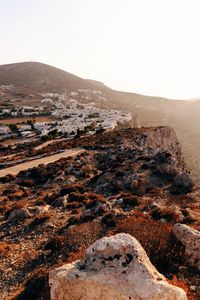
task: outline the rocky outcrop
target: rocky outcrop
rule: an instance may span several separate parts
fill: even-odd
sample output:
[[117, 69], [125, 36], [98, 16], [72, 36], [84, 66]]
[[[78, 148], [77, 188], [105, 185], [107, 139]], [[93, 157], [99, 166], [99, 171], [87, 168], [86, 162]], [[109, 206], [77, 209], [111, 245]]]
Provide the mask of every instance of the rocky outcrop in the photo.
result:
[[73, 300], [77, 299], [90, 300], [98, 299], [107, 300], [126, 300], [130, 299], [137, 300], [183, 300], [187, 299], [185, 292], [179, 288], [168, 284], [164, 276], [160, 274], [150, 262], [145, 251], [140, 244], [135, 238], [128, 234], [121, 233], [114, 236], [102, 238], [89, 247], [83, 260], [74, 262], [74, 263], [65, 265], [50, 272], [51, 300]]
[[199, 271], [200, 269], [200, 232], [184, 224], [178, 224], [180, 223], [173, 225], [173, 233], [178, 240], [182, 243], [185, 248], [185, 257], [188, 262], [190, 265], [196, 267]]

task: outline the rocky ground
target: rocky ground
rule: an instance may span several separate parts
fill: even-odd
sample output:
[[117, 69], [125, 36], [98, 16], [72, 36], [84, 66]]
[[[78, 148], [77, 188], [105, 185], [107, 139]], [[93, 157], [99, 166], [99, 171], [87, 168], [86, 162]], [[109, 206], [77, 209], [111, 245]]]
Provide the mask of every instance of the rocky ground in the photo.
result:
[[[172, 129], [168, 127], [124, 129], [102, 133], [89, 137], [78, 138], [72, 141], [65, 141], [34, 151], [35, 155], [42, 154], [46, 155], [56, 151], [74, 147], [84, 147], [85, 152], [75, 157], [69, 157], [48, 165], [42, 165], [36, 168], [21, 172], [16, 176], [7, 176], [0, 179], [0, 225], [1, 231], [0, 253], [1, 299], [50, 299], [49, 293], [48, 278], [49, 271], [56, 267], [83, 257], [85, 249], [99, 238], [122, 232], [129, 233], [141, 243], [155, 267], [172, 283], [183, 288], [187, 293], [188, 299], [200, 299], [200, 276], [196, 266], [184, 255], [186, 246], [178, 240], [174, 233], [173, 226], [177, 223], [188, 224], [191, 228], [200, 229], [200, 191], [195, 189], [188, 173], [186, 172], [180, 146]], [[32, 148], [27, 146], [24, 153], [29, 156]]]

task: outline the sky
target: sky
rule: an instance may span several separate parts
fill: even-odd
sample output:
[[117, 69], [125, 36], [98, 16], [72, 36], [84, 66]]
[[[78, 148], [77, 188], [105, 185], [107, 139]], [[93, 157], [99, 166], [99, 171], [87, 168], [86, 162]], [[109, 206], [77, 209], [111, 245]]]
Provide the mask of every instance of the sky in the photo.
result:
[[200, 97], [200, 0], [195, 0], [0, 0], [0, 64], [10, 63], [33, 60], [49, 64], [65, 70], [84, 78], [88, 78], [100, 81], [115, 89], [150, 95], [166, 97], [174, 99], [191, 99]]

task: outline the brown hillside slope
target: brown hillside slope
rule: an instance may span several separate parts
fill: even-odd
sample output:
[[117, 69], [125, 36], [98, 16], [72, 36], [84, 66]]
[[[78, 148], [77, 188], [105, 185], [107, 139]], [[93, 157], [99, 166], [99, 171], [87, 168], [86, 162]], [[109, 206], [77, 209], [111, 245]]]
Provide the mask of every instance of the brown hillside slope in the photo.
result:
[[83, 79], [70, 73], [64, 71], [60, 69], [42, 63], [36, 62], [24, 62], [20, 63], [14, 63], [12, 64], [0, 65], [0, 84], [4, 84], [6, 85], [13, 84], [37, 92], [56, 92], [68, 90], [75, 90], [81, 88], [102, 89], [107, 89], [104, 85], [94, 81], [90, 80]]

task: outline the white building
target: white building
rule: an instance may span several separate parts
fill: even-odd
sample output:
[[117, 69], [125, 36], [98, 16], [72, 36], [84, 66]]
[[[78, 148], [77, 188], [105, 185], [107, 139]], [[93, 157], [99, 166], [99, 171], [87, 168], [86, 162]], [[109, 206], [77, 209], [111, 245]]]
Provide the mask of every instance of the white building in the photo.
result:
[[9, 127], [7, 126], [0, 126], [0, 135], [3, 135], [11, 133], [11, 131]]

